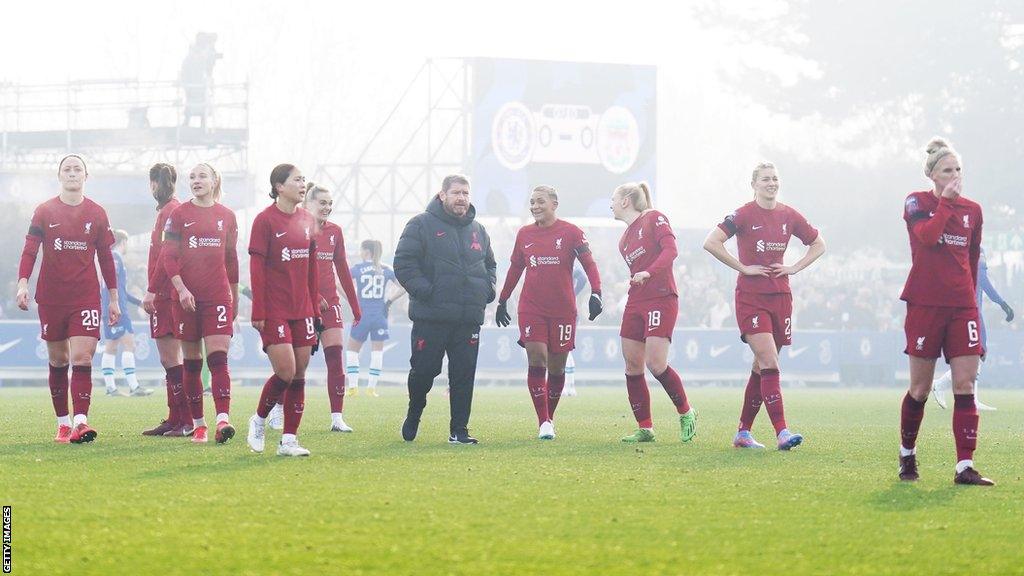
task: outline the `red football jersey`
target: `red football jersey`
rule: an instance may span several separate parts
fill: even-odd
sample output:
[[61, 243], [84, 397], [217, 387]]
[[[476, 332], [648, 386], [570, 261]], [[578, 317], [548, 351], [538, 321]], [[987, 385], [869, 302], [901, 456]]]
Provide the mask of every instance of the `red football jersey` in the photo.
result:
[[171, 198], [158, 212], [154, 228], [151, 233], [151, 241], [148, 256], [148, 291], [154, 294], [157, 300], [171, 299], [173, 289], [165, 269], [160, 262], [160, 256], [164, 238], [164, 231], [170, 215], [181, 203], [175, 198]]
[[[744, 265], [758, 265], [769, 267], [773, 264], [781, 264], [792, 236], [796, 236], [805, 246], [813, 243], [818, 237], [818, 230], [811, 226], [801, 214], [791, 207], [777, 202], [775, 209], [764, 209], [752, 200], [727, 216], [718, 226], [728, 237], [737, 236], [738, 260]], [[747, 293], [771, 294], [780, 293], [791, 293], [789, 277], [767, 278], [760, 276], [747, 276], [740, 274], [737, 281], [737, 291]]]
[[905, 202], [904, 217], [909, 235], [912, 258], [912, 266], [900, 299], [916, 305], [951, 307], [976, 307], [975, 290], [982, 235], [983, 220], [981, 207], [977, 203], [962, 197], [954, 201], [938, 198], [930, 191], [910, 193]]
[[[278, 208], [276, 204], [272, 204], [254, 218], [249, 247], [249, 255], [261, 255], [265, 261], [261, 286], [256, 285], [258, 279], [254, 278], [253, 293], [253, 319], [294, 320], [316, 316], [310, 289], [311, 266], [316, 266], [313, 256], [316, 250], [317, 223], [311, 213], [300, 207], [292, 214], [287, 214]], [[315, 268], [312, 273], [319, 273]]]
[[655, 270], [650, 269], [656, 262], [663, 251], [662, 240], [671, 237], [671, 243], [675, 244], [675, 235], [665, 215], [658, 211], [652, 209], [644, 212], [627, 228], [619, 242], [619, 250], [629, 268], [631, 276], [642, 271], [652, 272], [652, 276], [642, 285], [630, 285], [627, 302], [632, 303], [673, 295], [678, 295], [671, 261], [667, 266], [660, 266]]
[[[35, 300], [38, 304], [51, 305], [96, 305], [100, 299], [100, 287], [96, 269], [97, 247], [108, 252], [114, 240], [105, 210], [87, 197], [78, 206], [71, 206], [55, 197], [37, 206], [33, 215], [26, 241], [26, 250], [29, 244], [42, 244], [43, 254], [36, 291]], [[31, 273], [31, 262], [26, 273], [22, 271], [22, 278]], [[116, 289], [116, 277], [108, 287]]]
[[169, 278], [180, 274], [182, 281], [199, 303], [223, 303], [231, 301], [230, 285], [238, 284], [237, 241], [237, 223], [233, 211], [218, 203], [208, 207], [200, 207], [190, 201], [182, 204], [172, 211], [165, 226], [164, 241], [161, 252], [161, 259]]
[[[589, 244], [582, 230], [576, 226], [563, 220], [556, 220], [550, 227], [543, 227], [533, 224], [526, 225], [518, 231], [511, 257], [512, 266], [509, 273], [517, 278], [524, 268], [526, 274], [518, 305], [518, 313], [548, 317], [563, 317], [576, 315], [576, 300], [573, 288], [573, 267], [577, 257], [590, 251]], [[504, 300], [509, 294], [503, 294]]]
[[339, 304], [340, 296], [338, 292], [335, 271], [339, 278], [350, 273], [347, 263], [344, 241], [341, 228], [336, 224], [328, 221], [321, 226], [318, 234], [315, 238], [318, 270], [319, 277], [318, 286], [319, 294], [331, 305]]

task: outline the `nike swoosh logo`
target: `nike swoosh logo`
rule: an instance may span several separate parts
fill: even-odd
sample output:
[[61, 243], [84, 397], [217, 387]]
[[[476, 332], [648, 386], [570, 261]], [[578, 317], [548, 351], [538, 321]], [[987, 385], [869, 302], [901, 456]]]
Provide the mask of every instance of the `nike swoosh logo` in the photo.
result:
[[227, 324], [219, 325], [218, 323], [217, 328], [217, 329], [221, 329], [227, 326]]
[[445, 232], [438, 232], [437, 231], [436, 236], [440, 238], [441, 237], [445, 236]]
[[535, 244], [533, 243], [529, 243], [524, 245], [524, 249], [526, 249]]
[[58, 224], [49, 224], [49, 228], [53, 228], [61, 225], [59, 224], [61, 223], [56, 223]]
[[929, 212], [929, 217], [934, 217], [935, 213], [933, 212]]
[[286, 234], [287, 234], [287, 232], [283, 232], [281, 233], [275, 233], [275, 236], [279, 238]]
[[183, 227], [184, 226], [186, 228], [191, 226], [195, 224], [195, 222], [187, 222], [189, 223], [184, 223]]
[[710, 351], [710, 355], [712, 358], [716, 358], [725, 352], [732, 346], [727, 345], [722, 347], [712, 347]]
[[[975, 342], [976, 343], [970, 343], [969, 342], [968, 347], [972, 348], [978, 346], [979, 343]], [[3, 351], [1, 350], [0, 350], [1, 353]]]
[[20, 338], [10, 342], [0, 345], [0, 354], [2, 354], [22, 341], [22, 339]]
[[763, 224], [762, 226], [752, 226], [752, 230], [757, 230], [763, 228]]
[[806, 351], [807, 347], [806, 346], [798, 349], [790, 349], [788, 352], [788, 357], [792, 359], [797, 357]]

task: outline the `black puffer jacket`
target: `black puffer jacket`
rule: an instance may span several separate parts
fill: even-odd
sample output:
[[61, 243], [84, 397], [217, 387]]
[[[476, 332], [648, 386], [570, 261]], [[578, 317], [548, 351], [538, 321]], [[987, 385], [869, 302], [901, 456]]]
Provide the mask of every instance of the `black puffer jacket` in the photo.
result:
[[489, 237], [483, 226], [475, 221], [475, 208], [471, 205], [465, 217], [458, 218], [445, 212], [440, 199], [435, 197], [425, 212], [412, 218], [406, 226], [399, 240], [394, 259], [394, 271], [399, 282], [410, 294], [409, 317], [413, 321], [483, 325], [485, 306], [496, 298], [496, 264]]

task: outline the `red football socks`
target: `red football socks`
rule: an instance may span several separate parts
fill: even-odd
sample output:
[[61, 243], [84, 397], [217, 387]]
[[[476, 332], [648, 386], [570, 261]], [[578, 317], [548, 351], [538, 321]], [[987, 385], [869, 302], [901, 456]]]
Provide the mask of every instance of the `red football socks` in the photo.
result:
[[183, 365], [183, 389], [187, 399], [190, 416], [194, 420], [203, 419], [203, 386], [201, 375], [203, 361], [200, 359], [185, 359]]
[[763, 402], [761, 391], [761, 375], [755, 372], [751, 372], [744, 394], [743, 406], [742, 406], [738, 431], [749, 431], [751, 428]]
[[974, 394], [954, 394], [954, 406], [952, 423], [958, 461], [967, 460], [972, 460], [977, 443], [977, 433], [979, 421], [979, 417], [976, 407]]
[[542, 424], [550, 419], [548, 407], [548, 394], [546, 377], [547, 371], [545, 367], [531, 366], [528, 369], [528, 376], [527, 381], [528, 387], [538, 420], [538, 425]]
[[217, 415], [230, 413], [231, 383], [227, 360], [227, 353], [223, 351], [211, 352], [207, 357], [207, 364], [210, 370], [211, 376], [211, 389]]
[[653, 427], [651, 415], [650, 400], [649, 390], [644, 375], [641, 374], [637, 375], [626, 375], [626, 379], [627, 391], [631, 407], [639, 427], [649, 429]]
[[675, 406], [679, 414], [683, 414], [688, 412], [690, 408], [681, 378], [675, 370], [671, 366], [667, 366], [665, 371], [661, 375], [657, 375], [656, 378], [662, 385], [664, 389]]
[[266, 381], [262, 390], [256, 413], [260, 418], [267, 418], [270, 412], [282, 397], [289, 385], [290, 384], [274, 374]]
[[915, 449], [916, 441], [920, 427], [924, 414], [925, 402], [913, 399], [908, 392], [904, 397], [901, 409], [901, 421], [900, 428], [902, 448], [909, 450]]
[[176, 425], [182, 421], [182, 409], [185, 405], [182, 401], [182, 366], [178, 365], [169, 368], [165, 368], [165, 380], [168, 409], [168, 414], [167, 421]]
[[73, 365], [70, 383], [70, 388], [72, 400], [72, 406], [74, 415], [88, 415], [90, 405], [92, 384], [91, 373], [91, 365], [83, 365], [85, 366]]
[[760, 377], [761, 383], [761, 393], [764, 405], [775, 430], [776, 435], [787, 427], [785, 419], [782, 394], [781, 391], [779, 370], [775, 369], [762, 369]]
[[548, 411], [550, 419], [554, 418], [556, 408], [559, 402], [565, 383], [565, 372], [561, 374], [548, 374], [547, 378], [548, 398]]
[[295, 379], [289, 384], [284, 396], [284, 415], [283, 434], [296, 434], [301, 420], [304, 409], [304, 397], [305, 379]]
[[323, 348], [323, 353], [326, 361], [327, 371], [327, 389], [332, 413], [341, 413], [343, 410], [344, 399], [346, 390], [345, 372], [343, 362], [343, 353], [342, 346], [336, 345]]
[[68, 366], [56, 367], [50, 365], [49, 372], [48, 382], [51, 394], [51, 398], [56, 417], [65, 417], [69, 415], [68, 406], [68, 393], [69, 387]]

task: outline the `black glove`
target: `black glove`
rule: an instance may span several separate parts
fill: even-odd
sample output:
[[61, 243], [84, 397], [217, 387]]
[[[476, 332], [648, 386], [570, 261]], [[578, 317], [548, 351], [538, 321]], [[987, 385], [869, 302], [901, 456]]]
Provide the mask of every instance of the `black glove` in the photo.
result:
[[496, 324], [500, 327], [506, 327], [510, 325], [511, 321], [511, 317], [507, 310], [507, 302], [501, 301], [498, 305], [495, 317]]
[[390, 309], [392, 305], [393, 301], [389, 299], [385, 301], [384, 315], [386, 319], [387, 318], [389, 317]]
[[1015, 314], [1013, 309], [1008, 304], [1004, 303], [1001, 306], [1006, 316], [1006, 322], [1011, 322], [1014, 318]]
[[593, 292], [590, 297], [589, 304], [589, 320], [593, 321], [603, 312], [603, 304], [601, 294], [597, 292]]
[[311, 349], [311, 356], [315, 354], [318, 350], [320, 346], [320, 336], [324, 330], [324, 326], [320, 317], [316, 317], [314, 321], [314, 325], [316, 336], [316, 340], [313, 345]]

